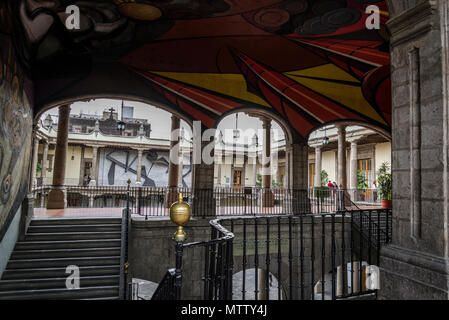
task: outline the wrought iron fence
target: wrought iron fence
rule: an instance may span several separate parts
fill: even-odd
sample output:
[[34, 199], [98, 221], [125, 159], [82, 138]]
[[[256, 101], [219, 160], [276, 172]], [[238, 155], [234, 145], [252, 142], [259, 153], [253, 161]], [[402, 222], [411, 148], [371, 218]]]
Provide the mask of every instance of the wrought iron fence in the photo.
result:
[[[267, 189], [255, 187], [227, 188], [219, 187], [211, 189], [172, 188], [162, 187], [130, 187], [129, 194], [129, 206], [132, 214], [139, 214], [147, 218], [157, 216], [169, 216], [169, 206], [177, 200], [177, 195], [182, 192], [185, 201], [191, 205], [195, 216], [200, 217], [227, 216], [242, 216], [303, 214], [312, 213], [331, 213], [347, 209], [352, 205], [348, 204], [346, 192], [342, 190], [332, 190], [327, 188], [303, 190], [278, 188]], [[109, 208], [125, 208], [127, 204], [127, 186], [121, 186], [64, 186], [60, 187], [46, 186], [36, 186], [34, 190], [36, 208], [46, 208], [48, 195], [52, 188], [60, 188], [65, 192], [67, 208], [88, 208], [92, 209]], [[94, 212], [95, 210], [85, 211]]]
[[[201, 279], [196, 277], [195, 288], [202, 282], [202, 300], [285, 300], [334, 300], [373, 294], [377, 292], [367, 279], [374, 276], [369, 274], [368, 270], [379, 263], [379, 246], [391, 242], [391, 210], [372, 210], [370, 211], [343, 212], [333, 214], [307, 215], [240, 217], [225, 218], [211, 221], [211, 241], [185, 244], [177, 243], [176, 258], [177, 264], [175, 273], [172, 280], [161, 283], [164, 288], [165, 295], [158, 295], [156, 299], [182, 298], [181, 290], [183, 281], [192, 282], [193, 273], [183, 273], [183, 256], [190, 250], [202, 247]], [[172, 283], [171, 288], [167, 288], [167, 283]]]

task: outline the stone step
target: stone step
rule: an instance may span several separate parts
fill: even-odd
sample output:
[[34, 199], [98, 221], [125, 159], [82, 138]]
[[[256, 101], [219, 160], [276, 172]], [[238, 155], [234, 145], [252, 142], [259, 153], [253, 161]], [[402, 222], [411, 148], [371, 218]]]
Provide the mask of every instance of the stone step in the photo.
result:
[[47, 300], [54, 300], [77, 299], [84, 299], [114, 297], [119, 297], [119, 286], [105, 286], [103, 287], [93, 287], [76, 289], [72, 290], [64, 289], [51, 289], [29, 290], [25, 290], [4, 292], [0, 292], [0, 300]]
[[[62, 277], [60, 278], [52, 278], [30, 279], [22, 280], [24, 279], [14, 280], [0, 280], [0, 292], [11, 291], [33, 290], [42, 289], [66, 289], [66, 283], [67, 277]], [[119, 285], [119, 278], [118, 274], [113, 276], [80, 277], [80, 288], [86, 288], [100, 286], [115, 286]]]
[[120, 256], [120, 247], [116, 247], [114, 248], [99, 248], [77, 249], [60, 249], [52, 250], [48, 249], [42, 250], [14, 250], [9, 260], [34, 259], [39, 259], [52, 258], [56, 259], [60, 258], [79, 257], [91, 257]]
[[93, 266], [116, 265], [120, 265], [120, 256], [111, 256], [109, 257], [79, 257], [75, 258], [41, 259], [28, 259], [10, 260], [7, 265], [7, 270], [14, 269], [27, 269], [44, 268], [61, 267], [65, 267], [73, 265], [78, 266]]
[[[58, 277], [67, 277], [68, 275], [66, 272], [66, 265], [65, 267], [45, 268], [16, 269], [9, 270], [5, 270], [2, 276], [2, 280], [13, 280], [36, 279]], [[80, 266], [80, 277], [97, 276], [118, 275], [120, 272], [120, 268], [119, 263], [115, 265], [95, 266]]]
[[25, 241], [55, 241], [74, 240], [78, 240], [101, 239], [121, 239], [121, 232], [67, 232], [65, 233], [39, 233], [27, 234], [25, 237]]
[[106, 239], [104, 240], [82, 240], [60, 241], [31, 241], [17, 242], [14, 250], [20, 251], [23, 250], [34, 250], [57, 249], [66, 249], [99, 248], [103, 248], [120, 247], [122, 241], [118, 239], [112, 239], [110, 240]]
[[77, 232], [121, 232], [121, 224], [86, 224], [84, 225], [50, 225], [34, 226], [30, 226], [27, 231], [27, 234], [44, 233], [65, 233], [70, 232], [68, 233]]
[[86, 225], [95, 224], [121, 224], [121, 218], [60, 218], [56, 219], [52, 218], [46, 219], [34, 219], [30, 222], [30, 226], [54, 225], [77, 225], [88, 224]]

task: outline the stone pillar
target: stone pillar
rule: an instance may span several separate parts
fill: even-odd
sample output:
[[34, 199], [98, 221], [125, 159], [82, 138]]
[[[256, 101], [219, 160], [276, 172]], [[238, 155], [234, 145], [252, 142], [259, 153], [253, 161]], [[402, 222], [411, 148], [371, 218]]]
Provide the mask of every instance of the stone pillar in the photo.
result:
[[143, 150], [139, 149], [137, 150], [138, 152], [137, 168], [136, 181], [136, 186], [140, 186], [142, 185], [141, 181], [141, 177], [142, 163]]
[[36, 134], [35, 136], [34, 134], [34, 145], [33, 149], [32, 166], [32, 181], [33, 185], [37, 185], [37, 175], [36, 170], [37, 172], [38, 155], [39, 143], [39, 139]]
[[347, 189], [347, 181], [346, 158], [346, 127], [341, 125], [337, 125], [338, 133], [338, 154], [337, 169], [338, 167], [337, 174], [337, 183], [340, 189]]
[[292, 168], [289, 172], [289, 186], [292, 199], [291, 208], [293, 214], [310, 213], [311, 209], [308, 193], [308, 146], [306, 142], [295, 142], [286, 147], [289, 161], [289, 168]]
[[168, 182], [168, 186], [169, 190], [167, 195], [166, 206], [169, 207], [178, 200], [178, 196], [177, 191], [179, 176], [179, 148], [174, 148], [179, 142], [179, 138], [172, 136], [176, 130], [180, 135], [180, 118], [172, 114], [171, 121], [171, 135], [170, 150], [169, 163]]
[[380, 256], [380, 289], [378, 295], [379, 299], [430, 300], [439, 299], [448, 301], [449, 295], [449, 187], [449, 157], [448, 153], [449, 143], [448, 135], [449, 129], [449, 73], [447, 67], [449, 63], [449, 1], [404, 1], [401, 6], [409, 10], [393, 15], [387, 24], [391, 34], [392, 105], [392, 163], [393, 185], [392, 244], [382, 247]]
[[48, 149], [48, 142], [47, 140], [43, 140], [43, 146], [44, 146], [42, 162], [41, 170], [41, 174], [42, 184], [44, 185], [46, 184], [45, 181], [47, 173]]
[[316, 146], [312, 146], [315, 148], [315, 172], [314, 187], [321, 187], [322, 183], [321, 179], [322, 163], [322, 146], [320, 145]]
[[92, 149], [93, 156], [92, 161], [91, 180], [89, 184], [89, 186], [95, 187], [97, 185], [98, 169], [97, 162], [98, 164], [98, 146], [93, 146]]
[[357, 141], [353, 140], [349, 142], [351, 142], [350, 159], [350, 189], [355, 190], [357, 189], [358, 183], [357, 179], [358, 173], [358, 146]]
[[180, 152], [179, 159], [178, 182], [178, 187], [182, 188], [183, 186], [183, 168], [184, 156], [183, 151], [180, 143]]
[[351, 144], [350, 155], [350, 187], [351, 191], [350, 192], [352, 199], [353, 202], [357, 201], [358, 189], [358, 147], [357, 140], [350, 140]]
[[254, 161], [253, 164], [253, 180], [254, 178], [253, 183], [254, 181], [253, 186], [256, 187], [257, 185], [257, 158], [252, 161]]
[[263, 118], [264, 139], [263, 150], [263, 162], [264, 160], [263, 166], [264, 170], [262, 177], [262, 184], [263, 188], [271, 188], [271, 119], [265, 118]]
[[47, 207], [49, 209], [64, 209], [66, 205], [65, 193], [63, 189], [65, 178], [66, 163], [67, 159], [68, 139], [68, 133], [70, 109], [70, 105], [66, 105], [59, 107], [58, 129], [56, 146], [53, 179], [53, 187], [48, 196]]
[[271, 119], [267, 118], [262, 118], [263, 123], [262, 126], [264, 130], [263, 155], [263, 167], [262, 178], [263, 196], [262, 207], [274, 207], [274, 196], [271, 190], [272, 181], [271, 170]]
[[[214, 192], [214, 149], [210, 150], [210, 155], [207, 155], [205, 151], [206, 147], [212, 142], [208, 141], [201, 141], [202, 132], [204, 128], [201, 129], [194, 126], [193, 149], [192, 165], [193, 169], [192, 178], [193, 195], [192, 216], [199, 218], [207, 218], [216, 216], [216, 204]], [[212, 160], [206, 163], [205, 161], [209, 156]], [[206, 157], [203, 157], [203, 152], [205, 153]]]
[[222, 170], [221, 170], [222, 168], [221, 159], [220, 159], [217, 165], [217, 186], [221, 186], [222, 174]]

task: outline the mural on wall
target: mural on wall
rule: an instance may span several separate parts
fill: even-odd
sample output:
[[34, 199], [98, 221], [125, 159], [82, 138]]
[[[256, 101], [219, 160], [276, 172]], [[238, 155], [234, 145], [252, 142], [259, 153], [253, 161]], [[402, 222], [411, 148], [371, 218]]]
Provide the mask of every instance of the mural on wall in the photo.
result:
[[30, 162], [32, 122], [32, 111], [30, 102], [32, 98], [31, 86], [16, 58], [10, 32], [12, 28], [8, 22], [7, 16], [5, 4], [0, 6], [0, 16], [3, 20], [0, 24], [0, 241], [11, 220], [18, 209], [25, 195], [28, 182], [28, 167]]
[[[130, 151], [126, 150], [102, 149], [100, 155], [99, 174], [99, 185], [125, 185], [128, 179], [135, 183], [137, 176], [137, 162], [138, 156], [135, 150]], [[166, 187], [168, 183], [169, 155], [169, 151], [157, 151], [152, 150], [148, 151], [144, 151], [142, 157], [142, 162], [141, 181], [143, 186], [150, 187]], [[184, 156], [183, 161], [183, 187], [191, 187], [191, 168], [189, 156]]]
[[[107, 0], [89, 1], [49, 0], [42, 2], [22, 0], [17, 9], [28, 33], [24, 37], [35, 55], [35, 66], [38, 74], [51, 84], [51, 94], [62, 94], [67, 86], [82, 80], [92, 69], [94, 58], [101, 56], [102, 60], [123, 65], [142, 77], [166, 103], [193, 119], [201, 120], [206, 127], [212, 127], [223, 114], [236, 108], [251, 107], [269, 110], [284, 118], [303, 138], [321, 124], [343, 120], [351, 120], [374, 125], [387, 130], [391, 128], [391, 114], [389, 38], [385, 25], [389, 16], [386, 2], [382, 0], [275, 0], [245, 1], [169, 0], [160, 1], [134, 0]], [[81, 29], [69, 31], [65, 27], [65, 8], [70, 4], [78, 5], [81, 11]], [[366, 8], [373, 4], [379, 7], [380, 29], [368, 30]], [[73, 70], [64, 69], [64, 75], [58, 83], [50, 79], [62, 69], [55, 61], [63, 62], [71, 58]], [[73, 78], [64, 82], [73, 71]], [[39, 68], [40, 63], [44, 63], [45, 68]]]

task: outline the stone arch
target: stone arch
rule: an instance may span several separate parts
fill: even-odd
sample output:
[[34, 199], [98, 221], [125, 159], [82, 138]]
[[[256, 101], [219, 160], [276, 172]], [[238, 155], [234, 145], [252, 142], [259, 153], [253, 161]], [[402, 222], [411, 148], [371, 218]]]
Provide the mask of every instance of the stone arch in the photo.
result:
[[215, 125], [216, 130], [221, 121], [227, 117], [233, 114], [240, 113], [244, 113], [251, 116], [258, 117], [265, 117], [269, 118], [277, 123], [282, 129], [286, 139], [286, 144], [289, 144], [293, 142], [296, 136], [295, 129], [291, 128], [287, 121], [280, 116], [276, 114], [270, 110], [263, 108], [247, 107], [249, 108], [237, 108], [229, 111], [223, 114], [217, 118]]
[[336, 125], [353, 126], [357, 126], [364, 127], [368, 129], [372, 130], [390, 141], [392, 140], [391, 132], [384, 129], [375, 125], [366, 122], [356, 121], [351, 120], [349, 121], [339, 121], [326, 123], [314, 128], [314, 130], [310, 132], [309, 133], [305, 138], [306, 141], [308, 141], [310, 137], [311, 134], [320, 129], [326, 127], [330, 125]]
[[104, 94], [101, 93], [97, 94], [92, 94], [77, 96], [70, 96], [62, 99], [58, 99], [50, 102], [42, 106], [34, 115], [34, 122], [35, 124], [42, 114], [49, 110], [57, 107], [63, 105], [69, 104], [80, 101], [87, 101], [95, 99], [109, 99], [126, 100], [139, 102], [150, 105], [168, 112], [177, 116], [183, 120], [192, 128], [194, 119], [191, 118], [182, 113], [166, 104], [158, 102], [149, 98], [140, 96], [125, 94], [115, 93], [117, 94]]

